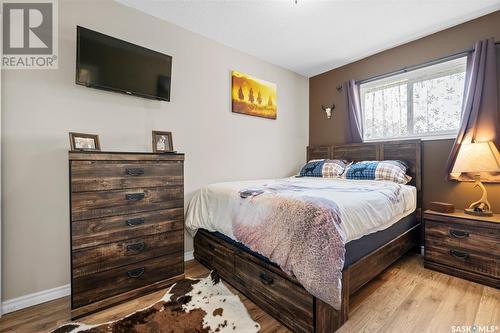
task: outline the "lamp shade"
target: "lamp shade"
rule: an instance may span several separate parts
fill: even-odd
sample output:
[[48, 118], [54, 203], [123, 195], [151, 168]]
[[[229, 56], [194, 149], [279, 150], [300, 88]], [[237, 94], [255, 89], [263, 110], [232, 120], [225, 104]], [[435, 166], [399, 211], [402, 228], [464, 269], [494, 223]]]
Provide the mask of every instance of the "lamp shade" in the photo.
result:
[[500, 172], [500, 153], [493, 142], [489, 141], [490, 142], [479, 142], [466, 144], [462, 144], [458, 153], [452, 172], [457, 173], [467, 172], [468, 173], [491, 172]]

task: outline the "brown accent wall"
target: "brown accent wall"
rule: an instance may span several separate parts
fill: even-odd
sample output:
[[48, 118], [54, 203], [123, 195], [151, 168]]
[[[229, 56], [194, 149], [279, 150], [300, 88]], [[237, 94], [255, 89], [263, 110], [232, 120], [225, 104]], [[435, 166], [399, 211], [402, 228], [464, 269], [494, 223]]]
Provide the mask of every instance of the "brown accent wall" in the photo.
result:
[[[343, 97], [342, 93], [338, 93], [335, 88], [343, 82], [350, 79], [361, 80], [376, 75], [399, 69], [406, 66], [419, 64], [437, 58], [459, 52], [473, 47], [475, 41], [490, 37], [500, 41], [500, 10], [496, 12], [420, 39], [385, 51], [358, 61], [310, 78], [309, 87], [309, 144], [333, 144], [344, 143], [344, 135], [345, 113]], [[456, 208], [462, 208], [480, 197], [480, 191], [473, 188], [472, 183], [460, 183], [444, 180], [444, 166], [454, 140], [436, 140], [434, 141], [425, 141], [423, 147], [423, 183], [424, 209], [430, 201], [443, 201], [455, 204]], [[487, 184], [489, 199], [495, 212], [500, 212], [500, 184]], [[321, 108], [321, 104], [327, 104], [336, 103], [336, 108], [331, 119], [327, 119]], [[500, 49], [497, 55], [497, 76], [500, 82]], [[500, 90], [499, 92], [499, 106], [500, 104]]]

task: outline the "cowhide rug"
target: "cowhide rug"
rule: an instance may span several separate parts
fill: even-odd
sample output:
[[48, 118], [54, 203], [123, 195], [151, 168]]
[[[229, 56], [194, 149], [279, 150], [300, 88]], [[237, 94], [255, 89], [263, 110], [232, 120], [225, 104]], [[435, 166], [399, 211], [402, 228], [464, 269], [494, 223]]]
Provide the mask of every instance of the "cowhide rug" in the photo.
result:
[[69, 323], [55, 329], [52, 333], [74, 333], [78, 332], [97, 333], [111, 332], [136, 333], [170, 332], [174, 333], [187, 332], [191, 333], [200, 332], [204, 333], [213, 332], [258, 332], [261, 326], [251, 319], [245, 307], [237, 295], [233, 294], [221, 281], [217, 274], [212, 272], [208, 277], [200, 279], [184, 279], [173, 285], [167, 292], [160, 301], [144, 309], [135, 312], [119, 320], [95, 325], [88, 325], [81, 323]]

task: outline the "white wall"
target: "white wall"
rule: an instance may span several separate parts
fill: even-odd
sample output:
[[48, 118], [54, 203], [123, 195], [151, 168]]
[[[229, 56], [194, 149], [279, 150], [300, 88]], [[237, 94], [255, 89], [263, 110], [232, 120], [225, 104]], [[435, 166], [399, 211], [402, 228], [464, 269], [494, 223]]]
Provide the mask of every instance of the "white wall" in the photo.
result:
[[[10, 70], [3, 73], [2, 101], [3, 113], [2, 129], [3, 167], [3, 300], [9, 299], [69, 283], [70, 277], [67, 151], [69, 147], [68, 131], [99, 133], [103, 150], [151, 151], [151, 129], [172, 130], [175, 149], [186, 153], [185, 174], [186, 203], [198, 188], [211, 182], [285, 176], [295, 173], [304, 161], [308, 135], [308, 79], [129, 8], [111, 1], [65, 1], [59, 1], [59, 70]], [[76, 25], [81, 25], [173, 56], [172, 102], [159, 102], [91, 89], [75, 85], [75, 45]], [[232, 68], [275, 83], [278, 87], [278, 120], [271, 120], [230, 113], [230, 72]], [[185, 250], [192, 250], [192, 239], [186, 239]]]

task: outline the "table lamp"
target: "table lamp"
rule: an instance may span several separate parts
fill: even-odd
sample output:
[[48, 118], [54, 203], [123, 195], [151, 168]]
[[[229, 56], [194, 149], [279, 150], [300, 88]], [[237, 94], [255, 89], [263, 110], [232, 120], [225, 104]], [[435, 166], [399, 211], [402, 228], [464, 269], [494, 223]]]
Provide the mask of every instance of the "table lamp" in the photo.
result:
[[488, 142], [477, 142], [466, 144], [462, 144], [458, 153], [452, 172], [463, 173], [461, 172], [471, 173], [475, 173], [475, 187], [481, 188], [482, 192], [482, 197], [477, 201], [473, 202], [465, 212], [467, 214], [479, 216], [492, 216], [491, 206], [487, 198], [487, 193], [486, 189], [480, 180], [480, 172], [500, 172], [500, 154], [494, 143], [490, 141]]

